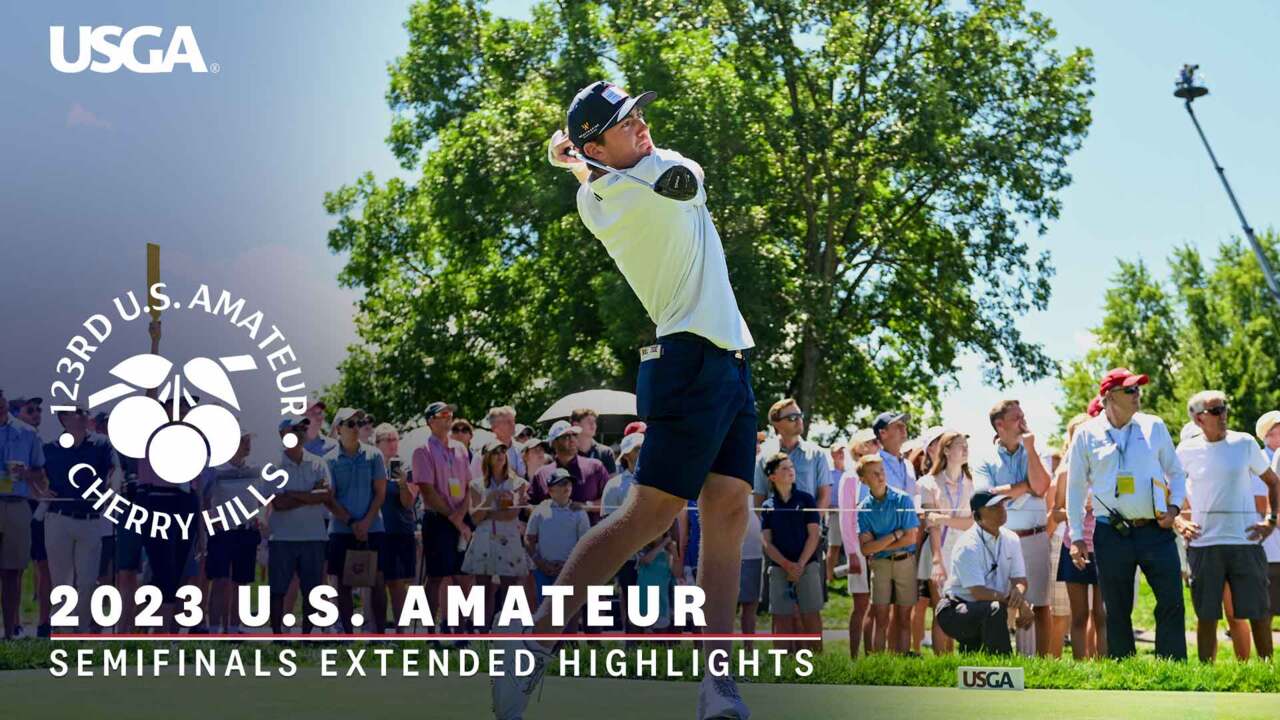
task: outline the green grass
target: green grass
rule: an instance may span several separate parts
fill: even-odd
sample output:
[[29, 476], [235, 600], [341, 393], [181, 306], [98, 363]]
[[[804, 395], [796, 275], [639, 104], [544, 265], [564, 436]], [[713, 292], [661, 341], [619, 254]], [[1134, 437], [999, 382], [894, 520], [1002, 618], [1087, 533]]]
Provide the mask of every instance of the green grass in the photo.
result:
[[[0, 673], [0, 690], [6, 717], [74, 718], [125, 717], [135, 720], [240, 717], [302, 718], [357, 717], [361, 719], [418, 717], [482, 719], [490, 716], [488, 684], [485, 678], [321, 678], [306, 670], [291, 678], [180, 678], [175, 676], [77, 679], [53, 678], [42, 673]], [[1187, 720], [1257, 720], [1276, 718], [1277, 698], [1265, 695], [1157, 692], [1140, 694], [1109, 691], [1032, 690], [1017, 694], [938, 688], [913, 688], [849, 686], [743, 685], [742, 693], [757, 718], [800, 718], [822, 720], [910, 716], [913, 720], [976, 718], [999, 720], [1069, 715], [1074, 720], [1156, 715]], [[606, 717], [611, 720], [690, 717], [696, 701], [696, 684], [624, 680], [588, 680], [550, 676], [526, 715], [527, 720]]]

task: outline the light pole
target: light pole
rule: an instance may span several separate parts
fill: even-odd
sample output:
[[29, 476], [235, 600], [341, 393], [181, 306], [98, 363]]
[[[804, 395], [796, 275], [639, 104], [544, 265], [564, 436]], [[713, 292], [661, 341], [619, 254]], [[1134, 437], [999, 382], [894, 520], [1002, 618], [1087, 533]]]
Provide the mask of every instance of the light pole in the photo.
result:
[[1277, 283], [1272, 268], [1242, 210], [1225, 175], [1224, 168], [1219, 164], [1199, 123], [1192, 106], [1194, 100], [1209, 93], [1208, 89], [1197, 82], [1195, 75], [1199, 65], [1186, 64], [1181, 68], [1174, 93], [1175, 97], [1183, 99], [1185, 108], [1192, 121], [1235, 210], [1244, 231], [1256, 256], [1273, 299], [1280, 304], [1280, 287]]

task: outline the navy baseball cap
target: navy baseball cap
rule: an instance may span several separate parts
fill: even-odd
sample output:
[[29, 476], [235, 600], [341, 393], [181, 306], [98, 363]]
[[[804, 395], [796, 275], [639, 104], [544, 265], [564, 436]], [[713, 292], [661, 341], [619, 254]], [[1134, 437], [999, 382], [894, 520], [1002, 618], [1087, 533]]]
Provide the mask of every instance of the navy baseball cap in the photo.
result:
[[655, 92], [647, 91], [635, 97], [629, 96], [626, 91], [616, 85], [603, 81], [598, 81], [582, 89], [573, 99], [568, 112], [567, 122], [570, 138], [574, 145], [580, 149], [589, 141], [593, 141], [628, 115], [633, 109], [645, 107], [657, 97]]
[[877, 416], [874, 421], [871, 429], [878, 435], [879, 432], [895, 422], [901, 421], [904, 422], [909, 422], [909, 413], [884, 412]]

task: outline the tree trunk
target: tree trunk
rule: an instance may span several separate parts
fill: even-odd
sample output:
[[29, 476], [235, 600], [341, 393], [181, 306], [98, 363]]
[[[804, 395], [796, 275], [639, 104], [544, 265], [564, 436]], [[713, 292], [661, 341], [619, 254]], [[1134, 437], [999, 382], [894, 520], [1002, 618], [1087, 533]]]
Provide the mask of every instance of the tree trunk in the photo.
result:
[[819, 344], [813, 332], [812, 325], [805, 330], [799, 351], [800, 370], [798, 387], [795, 398], [802, 411], [806, 414], [805, 433], [806, 438], [812, 426], [812, 413], [816, 405], [816, 389], [818, 377]]

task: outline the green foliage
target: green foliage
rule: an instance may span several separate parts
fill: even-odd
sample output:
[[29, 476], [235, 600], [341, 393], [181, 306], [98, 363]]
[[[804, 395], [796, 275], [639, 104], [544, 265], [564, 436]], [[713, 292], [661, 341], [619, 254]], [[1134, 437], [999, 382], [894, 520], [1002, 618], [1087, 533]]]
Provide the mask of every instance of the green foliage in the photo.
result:
[[[1280, 341], [1280, 308], [1267, 290], [1261, 268], [1249, 244], [1238, 238], [1221, 244], [1209, 268], [1199, 252], [1189, 245], [1176, 248], [1170, 256], [1170, 282], [1157, 282], [1142, 262], [1120, 261], [1107, 293], [1102, 324], [1093, 331], [1098, 344], [1081, 359], [1069, 364], [1062, 374], [1062, 402], [1057, 406], [1062, 423], [1084, 408], [1096, 392], [1098, 379], [1108, 368], [1122, 366], [1151, 375], [1151, 384], [1144, 388], [1143, 409], [1161, 416], [1174, 433], [1187, 421], [1186, 401], [1199, 390], [1217, 389], [1227, 393], [1231, 407], [1230, 424], [1233, 429], [1252, 433], [1254, 420], [1264, 412], [1280, 407], [1280, 389], [1274, 381], [1280, 372], [1274, 349]], [[1277, 235], [1269, 232], [1258, 237], [1273, 266], [1277, 263]]]
[[396, 115], [387, 142], [416, 181], [361, 179], [326, 195], [325, 209], [338, 218], [328, 246], [349, 259], [339, 281], [365, 290], [357, 321], [362, 343], [352, 350], [332, 395], [393, 419], [410, 419], [430, 400], [448, 396], [470, 418], [501, 400], [536, 408], [562, 393], [593, 387], [633, 388], [638, 346], [652, 340], [654, 328], [613, 263], [576, 217], [574, 181], [545, 162], [545, 144], [576, 90], [602, 76], [659, 93], [648, 113], [656, 142], [699, 160], [741, 308], [756, 340], [756, 393], [762, 408], [781, 395], [795, 395], [808, 412], [844, 426], [888, 405], [934, 405], [964, 352], [978, 353], [992, 382], [1044, 376], [1054, 364], [1016, 329], [1016, 318], [1047, 303], [1051, 267], [1028, 247], [1025, 229], [1041, 232], [1060, 210], [1057, 193], [1071, 181], [1064, 164], [1088, 130], [1092, 63], [1090, 51], [1056, 52], [1049, 21], [1015, 0], [980, 0], [962, 5], [931, 0], [864, 3], [763, 0], [557, 2], [536, 5], [530, 22], [495, 18], [476, 0], [422, 0], [410, 9], [408, 50], [390, 65], [389, 103]]

